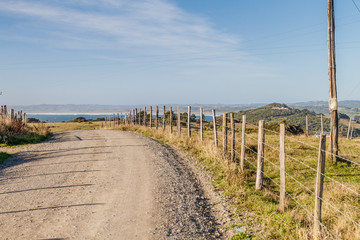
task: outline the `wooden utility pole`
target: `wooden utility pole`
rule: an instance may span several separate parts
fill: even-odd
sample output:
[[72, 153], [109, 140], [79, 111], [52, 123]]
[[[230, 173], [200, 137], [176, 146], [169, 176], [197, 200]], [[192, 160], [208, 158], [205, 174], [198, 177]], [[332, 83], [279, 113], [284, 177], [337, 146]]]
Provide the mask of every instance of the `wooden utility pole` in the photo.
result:
[[331, 119], [330, 142], [330, 154], [331, 152], [330, 159], [333, 161], [337, 161], [338, 149], [338, 139], [339, 135], [338, 130], [338, 110], [336, 82], [336, 74], [335, 51], [335, 30], [334, 7], [334, 0], [328, 0], [328, 49], [329, 47], [328, 56], [329, 74], [330, 90], [330, 94], [329, 107]]

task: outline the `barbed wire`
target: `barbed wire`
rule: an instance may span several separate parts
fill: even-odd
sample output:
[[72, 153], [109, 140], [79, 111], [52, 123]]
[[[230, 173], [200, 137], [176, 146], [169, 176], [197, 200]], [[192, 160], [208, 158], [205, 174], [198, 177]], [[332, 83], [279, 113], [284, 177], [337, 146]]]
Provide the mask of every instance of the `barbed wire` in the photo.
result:
[[[325, 174], [321, 173], [321, 175], [330, 180], [338, 184], [344, 188], [359, 196], [360, 196], [360, 193], [359, 193], [351, 188], [340, 182], [332, 178]], [[316, 169], [293, 157], [285, 153], [285, 156], [291, 159], [316, 172], [318, 171]], [[286, 172], [286, 176], [287, 175], [295, 181], [303, 186], [304, 188], [313, 193], [312, 191], [296, 179], [290, 175]], [[264, 145], [276, 151], [280, 152], [280, 150], [264, 142]], [[250, 136], [249, 134], [245, 133], [247, 137], [248, 137], [256, 141], [257, 141], [257, 139]], [[246, 148], [256, 154], [258, 153], [245, 145]], [[269, 160], [265, 158], [263, 158], [275, 166], [278, 167]], [[189, 122], [180, 122], [186, 124]], [[222, 125], [216, 124], [217, 126], [221, 126]], [[239, 130], [235, 130], [235, 131], [240, 132]]]
[[[313, 217], [308, 209], [302, 204], [298, 201], [297, 201], [295, 197], [292, 196], [289, 192], [285, 191], [286, 196], [287, 195], [296, 203], [303, 209], [305, 210], [309, 217]], [[318, 222], [328, 230], [332, 235], [338, 239], [342, 239], [332, 231], [331, 230], [330, 228], [325, 225], [320, 221]], [[281, 188], [280, 184], [279, 184], [264, 172], [265, 171], [260, 170], [265, 176], [275, 184]], [[257, 169], [257, 166], [247, 159], [246, 158], [244, 159], [254, 167]]]
[[[343, 183], [342, 183], [335, 179], [325, 174], [321, 173], [321, 175], [340, 185], [353, 193], [359, 196], [360, 196], [360, 193], [347, 186]], [[285, 156], [291, 159], [296, 161], [306, 167], [307, 167], [312, 170], [316, 172], [318, 171], [314, 168], [295, 158], [286, 153], [285, 152]], [[270, 148], [279, 152], [280, 152], [280, 149], [278, 149], [264, 142], [264, 145]], [[245, 132], [246, 136], [247, 136], [255, 140], [258, 140], [256, 139], [251, 137], [247, 134]], [[238, 143], [240, 143], [239, 141]]]
[[[358, 223], [353, 219], [344, 213], [334, 206], [329, 202], [320, 197], [316, 196], [320, 199], [325, 203], [332, 207], [334, 210], [341, 214], [345, 217], [347, 218], [355, 224], [360, 227], [360, 224]], [[308, 191], [312, 193], [313, 194], [315, 194], [314, 191], [313, 191], [309, 188], [296, 179], [285, 171], [285, 174], [294, 180], [298, 183], [304, 188]], [[263, 158], [264, 160], [270, 163], [274, 166], [280, 170], [280, 167], [278, 166], [268, 159], [264, 157]], [[256, 152], [250, 148], [246, 146], [245, 146], [247, 149], [257, 154], [257, 152]], [[321, 175], [325, 176], [324, 174]]]

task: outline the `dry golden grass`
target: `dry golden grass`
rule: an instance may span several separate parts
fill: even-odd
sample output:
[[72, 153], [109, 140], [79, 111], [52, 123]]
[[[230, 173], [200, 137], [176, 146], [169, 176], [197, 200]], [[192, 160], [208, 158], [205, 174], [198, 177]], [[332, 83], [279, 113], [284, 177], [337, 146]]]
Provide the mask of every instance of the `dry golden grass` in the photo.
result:
[[[45, 126], [49, 128], [50, 132], [66, 131], [71, 130], [93, 130], [98, 128], [101, 127], [101, 126], [103, 122], [84, 122], [80, 123], [74, 122], [61, 122], [59, 123], [43, 123]], [[34, 123], [32, 123], [28, 125], [31, 126], [35, 126], [38, 124]]]
[[[287, 157], [286, 167], [287, 172], [291, 177], [287, 176], [287, 192], [296, 199], [297, 203], [288, 196], [286, 201], [287, 209], [285, 213], [278, 212], [279, 187], [271, 181], [279, 182], [279, 169], [272, 164], [278, 165], [279, 152], [272, 148], [278, 148], [279, 142], [279, 136], [273, 133], [266, 132], [265, 143], [272, 147], [265, 147], [265, 161], [264, 172], [269, 176], [264, 179], [264, 190], [258, 191], [254, 190], [256, 170], [250, 163], [256, 165], [256, 154], [247, 149], [246, 153], [247, 163], [245, 172], [242, 173], [237, 162], [240, 160], [238, 155], [235, 164], [228, 161], [228, 152], [225, 156], [222, 150], [222, 143], [221, 128], [218, 132], [220, 149], [215, 149], [212, 129], [204, 132], [205, 140], [201, 142], [198, 132], [194, 131], [191, 138], [186, 137], [187, 132], [184, 128], [180, 137], [175, 131], [170, 135], [168, 127], [164, 132], [161, 128], [157, 130], [136, 126], [127, 126], [116, 129], [122, 130], [135, 131], [181, 149], [197, 159], [199, 164], [213, 176], [213, 185], [222, 190], [236, 208], [236, 214], [249, 211], [255, 213], [248, 218], [246, 225], [247, 232], [254, 232], [250, 234], [240, 234], [233, 239], [262, 239], [312, 239], [314, 202], [315, 196], [309, 191], [314, 191], [316, 172], [296, 161]], [[350, 191], [346, 187], [352, 188], [355, 192], [360, 192], [360, 167], [343, 163], [333, 163], [328, 160], [326, 164], [326, 170], [325, 174], [347, 186], [344, 187], [325, 177], [324, 190], [324, 199], [322, 216], [323, 224], [342, 239], [360, 239], [360, 228], [350, 220], [342, 214], [358, 222], [360, 218], [360, 207], [359, 196]], [[286, 153], [290, 156], [315, 169], [317, 169], [318, 139], [314, 137], [296, 136], [288, 136], [286, 140]], [[340, 139], [340, 155], [356, 162], [360, 153], [360, 147], [359, 142], [354, 140]], [[246, 138], [247, 146], [256, 152], [257, 146], [257, 133], [253, 129], [249, 129]], [[236, 151], [240, 152], [240, 143], [241, 137], [240, 133], [236, 133]], [[333, 239], [332, 235], [323, 226], [323, 239]], [[243, 226], [244, 223], [239, 222], [238, 226]]]

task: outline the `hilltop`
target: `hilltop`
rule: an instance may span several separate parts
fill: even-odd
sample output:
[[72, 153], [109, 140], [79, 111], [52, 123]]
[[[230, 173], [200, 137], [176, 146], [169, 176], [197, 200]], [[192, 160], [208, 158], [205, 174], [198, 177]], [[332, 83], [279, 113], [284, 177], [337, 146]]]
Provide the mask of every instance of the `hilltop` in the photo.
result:
[[[235, 113], [235, 120], [241, 121], [242, 115], [247, 115], [247, 121], [253, 124], [258, 124], [258, 120], [264, 120], [267, 125], [277, 124], [282, 121], [285, 121], [287, 124], [297, 126], [304, 130], [305, 130], [306, 126], [306, 116], [308, 116], [309, 128], [309, 133], [313, 134], [319, 131], [321, 127], [320, 115], [311, 110], [305, 109], [300, 109], [292, 108], [285, 104], [276, 103], [272, 103], [258, 108], [242, 111]], [[330, 126], [330, 120], [324, 117], [324, 131], [328, 131]]]

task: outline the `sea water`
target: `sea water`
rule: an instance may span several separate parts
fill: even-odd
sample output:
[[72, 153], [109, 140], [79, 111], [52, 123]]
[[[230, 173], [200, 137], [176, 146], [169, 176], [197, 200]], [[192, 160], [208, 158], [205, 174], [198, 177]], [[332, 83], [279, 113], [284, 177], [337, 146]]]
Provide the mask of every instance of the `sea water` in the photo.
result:
[[[95, 114], [88, 113], [80, 114], [82, 113], [70, 114], [66, 113], [62, 114], [54, 114], [36, 113], [32, 114], [30, 113], [26, 115], [29, 118], [34, 118], [38, 119], [43, 122], [66, 122], [74, 119], [79, 117], [83, 117], [86, 119], [90, 120], [95, 120], [99, 118], [109, 118], [109, 117], [113, 118], [113, 114], [107, 114], [103, 113], [99, 114], [93, 113]], [[205, 121], [212, 121], [212, 116], [205, 116]], [[162, 118], [162, 115], [159, 115], [159, 118]], [[153, 119], [157, 116], [153, 115]], [[197, 120], [200, 116], [196, 116]], [[124, 115], [121, 117], [124, 118]]]

